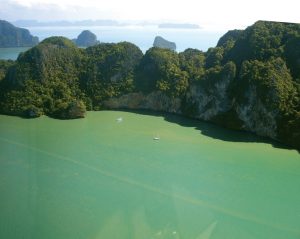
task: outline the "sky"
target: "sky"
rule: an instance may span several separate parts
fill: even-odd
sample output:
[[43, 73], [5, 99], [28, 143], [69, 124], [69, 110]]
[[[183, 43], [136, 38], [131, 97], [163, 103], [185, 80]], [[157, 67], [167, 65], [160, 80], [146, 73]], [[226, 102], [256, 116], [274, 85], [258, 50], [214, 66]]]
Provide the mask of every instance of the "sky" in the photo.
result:
[[290, 22], [300, 23], [299, 5], [297, 0], [275, 0], [271, 1], [257, 0], [176, 0], [76, 0], [0, 0], [0, 19], [11, 21], [22, 20], [26, 19], [44, 21], [69, 20], [73, 21], [78, 20], [95, 19], [109, 19], [121, 21], [146, 21], [167, 22], [190, 23], [198, 24], [202, 27], [208, 29], [240, 29], [252, 24], [258, 20], [268, 20]]

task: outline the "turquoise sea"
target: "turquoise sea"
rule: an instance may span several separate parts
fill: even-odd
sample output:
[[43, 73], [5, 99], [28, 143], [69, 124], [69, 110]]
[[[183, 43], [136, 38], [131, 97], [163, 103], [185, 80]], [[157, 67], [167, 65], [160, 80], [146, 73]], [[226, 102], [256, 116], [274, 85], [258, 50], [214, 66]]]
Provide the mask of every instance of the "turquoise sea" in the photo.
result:
[[[267, 142], [250, 134], [228, 130], [203, 122], [186, 119], [178, 116], [116, 111], [88, 112], [87, 118], [75, 120], [58, 120], [45, 117], [34, 119], [25, 119], [0, 115], [0, 238], [11, 239], [21, 238], [26, 239], [101, 239], [106, 238], [121, 239], [161, 238], [186, 239], [300, 239], [300, 154], [295, 150], [285, 149], [271, 141]], [[153, 140], [154, 136], [159, 136], [160, 140]], [[117, 121], [120, 116], [123, 120]]]

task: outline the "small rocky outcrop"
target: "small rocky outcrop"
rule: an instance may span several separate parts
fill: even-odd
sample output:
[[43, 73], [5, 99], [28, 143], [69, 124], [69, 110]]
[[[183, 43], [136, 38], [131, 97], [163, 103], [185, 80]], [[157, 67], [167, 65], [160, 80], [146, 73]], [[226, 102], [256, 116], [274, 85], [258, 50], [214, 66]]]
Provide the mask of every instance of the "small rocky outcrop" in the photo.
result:
[[28, 107], [23, 111], [23, 117], [28, 118], [36, 118], [40, 117], [43, 113], [42, 112], [39, 108], [34, 106], [35, 105], [32, 105]]
[[175, 51], [176, 49], [176, 44], [173, 42], [171, 42], [167, 40], [160, 36], [156, 36], [154, 41], [153, 46], [156, 47], [168, 49], [173, 50]]
[[88, 47], [93, 46], [100, 43], [99, 42], [97, 39], [97, 36], [95, 34], [88, 30], [84, 30], [78, 35], [77, 39], [75, 39], [73, 40], [76, 45], [80, 47]]

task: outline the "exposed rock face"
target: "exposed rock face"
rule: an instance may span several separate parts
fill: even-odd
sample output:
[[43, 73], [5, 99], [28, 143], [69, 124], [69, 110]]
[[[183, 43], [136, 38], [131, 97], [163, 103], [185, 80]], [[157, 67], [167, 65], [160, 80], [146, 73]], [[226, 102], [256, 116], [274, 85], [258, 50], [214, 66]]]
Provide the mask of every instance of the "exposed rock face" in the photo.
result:
[[[270, 110], [257, 96], [256, 87], [250, 87], [246, 94], [247, 99], [244, 103], [240, 104], [235, 101], [235, 99], [232, 100], [228, 94], [228, 87], [231, 81], [225, 81], [221, 83], [216, 83], [213, 88], [216, 90], [205, 91], [200, 87], [192, 86], [188, 94], [190, 101], [196, 103], [196, 111], [195, 118], [210, 121], [215, 121], [215, 117], [219, 119], [218, 123], [229, 127], [230, 128], [240, 129], [255, 133], [258, 135], [269, 137], [273, 139], [277, 139], [277, 126], [278, 110]], [[239, 122], [238, 126], [233, 127], [230, 125], [230, 121]], [[225, 116], [230, 112], [231, 116], [229, 118]]]
[[34, 106], [31, 106], [27, 108], [24, 112], [23, 116], [27, 118], [36, 118], [41, 116], [42, 114], [42, 113], [38, 108]]
[[277, 137], [277, 124], [276, 119], [278, 115], [278, 110], [271, 110], [266, 107], [257, 96], [257, 92], [255, 87], [251, 86], [247, 92], [245, 96], [246, 96], [247, 100], [244, 104], [237, 105], [235, 109], [239, 118], [243, 121], [243, 129], [258, 134], [256, 135], [271, 137], [269, 138], [276, 139]]
[[157, 36], [154, 41], [153, 46], [156, 47], [168, 49], [173, 50], [175, 51], [176, 49], [176, 44], [173, 42], [171, 42], [159, 36]]
[[[234, 112], [233, 114], [235, 118], [228, 120], [238, 121], [241, 125], [235, 128], [249, 131], [257, 134], [257, 135], [269, 137], [273, 139], [277, 139], [277, 122], [276, 120], [278, 113], [277, 111], [269, 111], [261, 101], [256, 98], [256, 89], [251, 87], [247, 93], [248, 102], [244, 104], [238, 105], [229, 98], [228, 89], [232, 79], [228, 78], [221, 82], [216, 82], [212, 88], [206, 90], [199, 86], [195, 85], [191, 86], [187, 94], [188, 104], [194, 106], [193, 114], [192, 118], [215, 122], [217, 117], [221, 117], [229, 112]], [[182, 110], [182, 99], [176, 98], [177, 99], [171, 98], [160, 92], [156, 91], [148, 94], [138, 93], [131, 93], [104, 101], [103, 106], [107, 109], [142, 109], [174, 113], [182, 115], [186, 114]], [[223, 124], [224, 122], [217, 122]]]
[[210, 120], [219, 114], [224, 112], [229, 111], [232, 106], [231, 100], [228, 94], [228, 87], [233, 79], [231, 78], [226, 78], [223, 80], [215, 83], [209, 88], [204, 88], [200, 86], [194, 85], [191, 86], [187, 94], [187, 100], [190, 104], [195, 106], [194, 115], [195, 118], [206, 120]]
[[104, 101], [103, 106], [109, 109], [145, 109], [149, 110], [162, 111], [172, 113], [176, 113], [181, 114], [181, 100], [178, 98], [171, 98], [159, 91], [156, 91], [146, 95], [142, 93], [132, 93], [122, 96], [118, 98], [112, 98], [108, 100]]
[[98, 39], [97, 41], [97, 36], [95, 34], [88, 30], [84, 30], [78, 35], [77, 39], [73, 40], [76, 44], [77, 46], [84, 47], [88, 47], [93, 46], [99, 43]]
[[[205, 80], [197, 84], [191, 84], [184, 99], [176, 98], [172, 98], [161, 92], [157, 91], [148, 94], [138, 93], [132, 93], [116, 98], [110, 99], [104, 102], [103, 107], [110, 109], [146, 109], [186, 115], [196, 119], [215, 122], [230, 128], [244, 130], [255, 133], [258, 135], [269, 137], [273, 139], [278, 139], [277, 131], [278, 117], [280, 118], [279, 109], [270, 107], [264, 103], [257, 87], [255, 84], [249, 84], [246, 89], [241, 89], [244, 99], [240, 100], [232, 96], [231, 89], [235, 79], [235, 68], [231, 63], [216, 73], [216, 80], [207, 79], [212, 83], [208, 84]], [[269, 100], [275, 102], [277, 99], [277, 95], [273, 89], [268, 92], [263, 92], [269, 96]], [[189, 108], [189, 113], [185, 108], [186, 104]]]
[[10, 23], [6, 21], [2, 20], [0, 20], [0, 47], [30, 47], [35, 45], [39, 43], [38, 37], [36, 37], [32, 36], [28, 30], [26, 29], [16, 27]]
[[218, 73], [221, 77], [218, 77], [213, 83], [208, 85], [205, 81], [199, 84], [194, 84], [189, 87], [184, 100], [186, 105], [194, 107], [187, 114], [183, 101], [183, 99], [170, 97], [160, 91], [156, 91], [148, 94], [138, 93], [132, 93], [116, 98], [110, 99], [104, 102], [103, 107], [110, 109], [118, 109], [122, 108], [131, 109], [146, 109], [187, 115], [193, 118], [209, 121], [214, 121], [214, 118], [233, 109], [234, 103], [229, 93], [229, 88], [234, 79], [234, 74], [235, 68], [231, 71], [225, 68]]
[[218, 73], [222, 76], [211, 85], [205, 86], [206, 83], [196, 85], [196, 84], [191, 85], [184, 100], [186, 105], [193, 106], [192, 112], [189, 115], [184, 108], [183, 99], [170, 97], [160, 91], [156, 91], [148, 94], [138, 93], [132, 93], [116, 98], [110, 99], [104, 102], [103, 107], [110, 109], [145, 109], [187, 115], [194, 118], [209, 121], [214, 121], [214, 118], [233, 109], [234, 103], [229, 94], [229, 90], [228, 90], [234, 79], [234, 75], [230, 72], [222, 72]]

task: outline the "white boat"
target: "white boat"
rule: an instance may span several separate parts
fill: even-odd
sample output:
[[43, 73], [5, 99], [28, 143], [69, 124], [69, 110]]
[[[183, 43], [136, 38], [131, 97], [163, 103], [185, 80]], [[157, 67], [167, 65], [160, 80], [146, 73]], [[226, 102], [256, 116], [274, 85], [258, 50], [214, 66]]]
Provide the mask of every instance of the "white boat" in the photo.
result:
[[155, 136], [154, 138], [153, 136], [153, 140], [160, 140], [160, 137], [159, 136]]
[[122, 122], [124, 120], [122, 119], [124, 118], [120, 117], [115, 120], [118, 122]]

